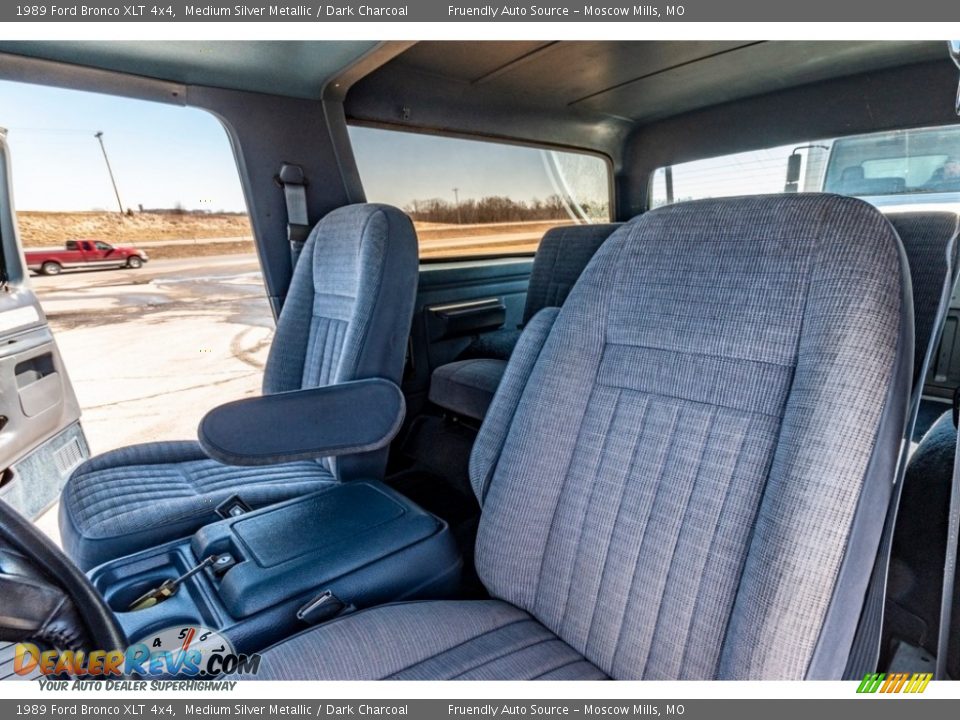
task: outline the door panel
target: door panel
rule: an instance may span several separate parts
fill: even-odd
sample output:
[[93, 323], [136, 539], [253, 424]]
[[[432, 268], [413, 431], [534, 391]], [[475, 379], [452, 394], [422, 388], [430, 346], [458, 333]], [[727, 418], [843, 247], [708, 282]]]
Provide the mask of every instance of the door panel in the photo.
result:
[[423, 264], [420, 271], [419, 284], [410, 341], [410, 360], [404, 386], [408, 402], [408, 419], [418, 413], [425, 402], [431, 372], [438, 366], [455, 360], [480, 333], [492, 331], [500, 327], [516, 328], [521, 322], [533, 261], [533, 257], [486, 259]]
[[71, 471], [90, 454], [79, 422], [80, 409], [52, 333], [37, 299], [31, 289], [17, 235], [12, 198], [7, 146], [0, 134], [0, 261], [7, 282], [0, 291], [0, 497], [32, 519], [56, 500]]

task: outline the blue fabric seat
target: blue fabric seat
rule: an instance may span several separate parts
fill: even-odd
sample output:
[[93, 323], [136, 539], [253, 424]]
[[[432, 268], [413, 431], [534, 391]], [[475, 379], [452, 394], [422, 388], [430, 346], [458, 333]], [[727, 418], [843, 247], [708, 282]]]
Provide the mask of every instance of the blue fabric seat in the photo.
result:
[[479, 420], [483, 419], [494, 396], [507, 366], [507, 361], [495, 358], [473, 358], [448, 363], [437, 368], [432, 375], [429, 393], [429, 398], [431, 402], [460, 416]]
[[[945, 556], [943, 539], [946, 535], [950, 489], [953, 473], [957, 431], [950, 410], [934, 422], [924, 434], [907, 464], [891, 551], [888, 580], [887, 611], [884, 646], [889, 648], [894, 640], [902, 640], [936, 654], [936, 634], [928, 631], [939, 621], [942, 577]], [[948, 250], [952, 252], [953, 274], [949, 279], [951, 286], [956, 284], [958, 251], [957, 239], [960, 217], [956, 212], [924, 211], [890, 214], [890, 219], [904, 243], [911, 270], [916, 331], [914, 374], [914, 396], [922, 394], [925, 378], [922, 373], [924, 356], [929, 352], [935, 364], [939, 338], [936, 316], [942, 288], [948, 270]], [[955, 678], [960, 667], [960, 658], [954, 648], [948, 660], [948, 674]], [[905, 616], [913, 619], [903, 622]]]
[[454, 678], [777, 679], [840, 678], [846, 665], [879, 541], [907, 416], [913, 348], [908, 272], [899, 239], [885, 218], [859, 199], [797, 194], [681, 203], [647, 213], [618, 230], [598, 251], [561, 309], [543, 309], [526, 326], [478, 436], [471, 460], [471, 482], [482, 507], [476, 547], [476, 570], [493, 600], [388, 605], [316, 627], [264, 651], [258, 678]]
[[[462, 359], [437, 367], [432, 375], [429, 396], [431, 402], [459, 416], [482, 420], [502, 377], [508, 360], [520, 335], [520, 329], [503, 328], [480, 336], [462, 353]], [[598, 249], [620, 224], [611, 223], [557, 227], [545, 232], [535, 256], [522, 318], [521, 329], [541, 308], [561, 306], [582, 272]]]
[[915, 352], [913, 370], [915, 393], [921, 393], [925, 378], [921, 376], [925, 356], [932, 341], [938, 337], [937, 312], [948, 271], [952, 273], [950, 280], [952, 285], [956, 280], [960, 245], [955, 240], [958, 230], [958, 213], [945, 211], [893, 212], [888, 217], [901, 239], [906, 253], [912, 281], [912, 293], [915, 323]]
[[[329, 623], [320, 631], [303, 633], [283, 643], [283, 653], [300, 656], [301, 662], [274, 662], [276, 650], [270, 652], [261, 666], [271, 680], [424, 680], [445, 679], [468, 680], [526, 679], [560, 680], [583, 679], [608, 680], [604, 673], [525, 612], [504, 602], [490, 601], [433, 601], [403, 603], [360, 611]], [[357, 648], [382, 642], [383, 652], [356, 652]], [[325, 660], [329, 654], [339, 658], [340, 662], [332, 663]]]
[[[400, 211], [385, 205], [361, 204], [339, 208], [323, 218], [311, 232], [295, 269], [268, 358], [263, 381], [264, 394], [308, 388], [371, 377], [400, 381], [417, 283], [418, 255], [416, 236], [410, 220]], [[84, 569], [190, 533], [216, 519], [215, 507], [235, 494], [253, 508], [305, 494], [332, 482], [383, 476], [387, 451], [256, 468], [227, 467], [207, 457], [195, 441], [132, 446], [93, 458], [76, 469], [64, 489], [60, 509], [60, 526], [64, 550]]]

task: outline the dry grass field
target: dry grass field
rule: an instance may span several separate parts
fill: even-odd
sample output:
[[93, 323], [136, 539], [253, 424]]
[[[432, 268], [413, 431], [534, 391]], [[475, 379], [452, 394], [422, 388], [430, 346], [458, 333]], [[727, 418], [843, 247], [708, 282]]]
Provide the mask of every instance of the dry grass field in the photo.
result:
[[35, 246], [58, 245], [69, 239], [86, 238], [99, 239], [113, 243], [131, 243], [147, 241], [233, 237], [248, 237], [252, 233], [246, 215], [231, 214], [151, 213], [136, 213], [131, 216], [105, 212], [42, 212], [24, 211], [17, 214], [22, 244], [27, 247]]
[[[107, 212], [46, 212], [25, 211], [17, 213], [22, 245], [28, 248], [62, 246], [67, 239], [95, 239], [117, 244], [130, 244], [142, 247], [154, 258], [180, 258], [254, 252], [250, 226], [246, 215], [157, 212], [136, 213], [130, 216]], [[545, 230], [569, 221], [535, 221], [486, 225], [450, 225], [431, 223], [416, 223], [422, 258], [432, 258], [534, 251]]]
[[[27, 248], [62, 246], [65, 241], [72, 239], [89, 239], [102, 240], [114, 244], [127, 244], [141, 246], [155, 259], [245, 253], [254, 252], [249, 221], [245, 215], [229, 214], [156, 213], [146, 212], [130, 216], [106, 212], [46, 212], [24, 211], [17, 214], [21, 243]], [[230, 238], [229, 242], [210, 243], [208, 240]]]

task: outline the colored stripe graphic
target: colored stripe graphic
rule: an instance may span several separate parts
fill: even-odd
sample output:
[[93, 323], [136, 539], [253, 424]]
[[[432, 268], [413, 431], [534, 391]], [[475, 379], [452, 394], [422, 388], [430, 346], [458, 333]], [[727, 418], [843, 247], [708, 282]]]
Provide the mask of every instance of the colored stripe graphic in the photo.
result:
[[933, 676], [932, 673], [915, 673], [912, 678], [907, 690], [904, 692], [917, 693], [923, 693]]
[[855, 692], [859, 693], [870, 694], [878, 692], [884, 694], [908, 693], [915, 694], [923, 693], [932, 678], [932, 673], [892, 673], [888, 675], [884, 673], [867, 673]]
[[857, 690], [857, 693], [875, 693], [879, 688], [881, 683], [886, 676], [882, 673], [870, 673], [866, 674]]

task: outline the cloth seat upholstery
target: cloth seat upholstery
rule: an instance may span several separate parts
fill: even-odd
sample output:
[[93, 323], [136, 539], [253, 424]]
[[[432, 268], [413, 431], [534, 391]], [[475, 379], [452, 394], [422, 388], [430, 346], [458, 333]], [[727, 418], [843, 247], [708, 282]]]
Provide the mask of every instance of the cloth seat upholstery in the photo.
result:
[[844, 671], [876, 553], [907, 415], [913, 347], [908, 271], [900, 241], [887, 220], [859, 199], [797, 194], [681, 203], [646, 213], [616, 232], [598, 252], [559, 311], [542, 311], [524, 331], [479, 434], [471, 462], [471, 481], [483, 506], [476, 547], [476, 572], [495, 602], [435, 603], [389, 606], [322, 626], [264, 651], [260, 677], [390, 677], [414, 667], [419, 678], [450, 678], [445, 660], [455, 651], [470, 656], [456, 667], [486, 678], [515, 679], [537, 676], [545, 661], [529, 672], [520, 662], [489, 663], [485, 639], [509, 617], [531, 623], [522, 644], [541, 637], [554, 663], [569, 663], [571, 675], [623, 679], [778, 679], [839, 678]]
[[[329, 213], [313, 229], [298, 260], [269, 353], [263, 380], [263, 394], [292, 391], [371, 377], [400, 381], [412, 315], [418, 272], [417, 239], [410, 219], [400, 211], [387, 205], [361, 204], [342, 207]], [[215, 506], [235, 493], [253, 508], [305, 494], [333, 482], [360, 478], [380, 479], [386, 463], [386, 450], [330, 459], [283, 464], [266, 468], [228, 467], [206, 457], [196, 442], [137, 445], [92, 459], [76, 468], [65, 487], [60, 506], [60, 530], [65, 551], [84, 569], [190, 533], [213, 520]]]
[[[439, 366], [432, 374], [429, 396], [431, 402], [460, 416], [482, 420], [520, 335], [520, 329], [502, 328], [479, 336], [461, 355], [463, 359]], [[521, 327], [525, 326], [542, 308], [561, 306], [582, 272], [598, 249], [620, 224], [609, 223], [557, 227], [546, 231], [537, 249], [528, 287]]]

